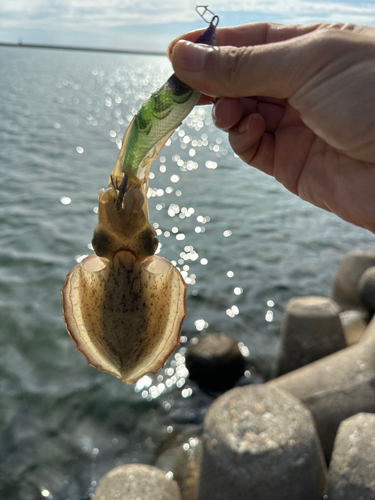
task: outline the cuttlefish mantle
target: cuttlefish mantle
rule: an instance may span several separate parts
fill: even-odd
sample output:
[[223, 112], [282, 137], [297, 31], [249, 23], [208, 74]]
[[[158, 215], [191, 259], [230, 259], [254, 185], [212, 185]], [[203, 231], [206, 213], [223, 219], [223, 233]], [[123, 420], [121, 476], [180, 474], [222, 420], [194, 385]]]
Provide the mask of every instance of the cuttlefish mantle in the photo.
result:
[[81, 261], [67, 276], [62, 292], [64, 317], [67, 329], [78, 350], [85, 356], [89, 364], [103, 371], [109, 372], [128, 384], [136, 383], [145, 373], [156, 373], [179, 344], [182, 324], [186, 316], [186, 296], [187, 286], [178, 270], [167, 260], [154, 254], [158, 245], [156, 233], [149, 220], [147, 201], [148, 177], [153, 162], [172, 132], [168, 133], [149, 153], [140, 164], [136, 176], [131, 172], [125, 172], [128, 176], [128, 187], [119, 208], [118, 203], [119, 187], [124, 176], [121, 170], [132, 122], [129, 126], [107, 188], [99, 191], [98, 224], [94, 232], [92, 243], [95, 253]]
[[156, 373], [179, 344], [181, 326], [186, 314], [186, 286], [179, 273], [171, 263], [162, 257], [154, 256], [142, 262], [138, 261], [130, 251], [119, 251], [111, 261], [105, 261], [95, 255], [89, 256], [70, 272], [63, 289], [63, 308], [67, 328], [79, 351], [87, 358], [88, 363], [103, 371], [109, 372], [128, 384], [132, 384], [147, 373]]

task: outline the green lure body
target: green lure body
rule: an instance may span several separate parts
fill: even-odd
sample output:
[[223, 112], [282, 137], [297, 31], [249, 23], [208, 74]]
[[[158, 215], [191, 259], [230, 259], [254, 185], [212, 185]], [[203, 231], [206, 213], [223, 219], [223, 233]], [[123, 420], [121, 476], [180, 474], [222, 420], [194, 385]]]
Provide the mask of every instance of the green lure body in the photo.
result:
[[[155, 92], [150, 97], [142, 106], [136, 117], [131, 130], [122, 170], [124, 173], [128, 166], [135, 176], [140, 163], [151, 149], [167, 134], [179, 126], [183, 120], [190, 112], [198, 102], [201, 94], [184, 83], [173, 74], [162, 87]], [[211, 21], [210, 25], [198, 39], [196, 43], [203, 43], [209, 45], [216, 45], [216, 25]]]

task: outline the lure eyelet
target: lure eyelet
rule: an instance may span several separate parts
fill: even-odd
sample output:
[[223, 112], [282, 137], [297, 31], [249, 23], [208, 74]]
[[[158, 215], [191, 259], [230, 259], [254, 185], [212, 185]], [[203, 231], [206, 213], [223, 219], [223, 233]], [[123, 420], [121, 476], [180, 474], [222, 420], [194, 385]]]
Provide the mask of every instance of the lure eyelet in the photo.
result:
[[[196, 5], [195, 9], [198, 15], [207, 23], [215, 27], [218, 25], [219, 21], [219, 16], [215, 15], [212, 11], [208, 9], [208, 5]], [[213, 16], [210, 21], [205, 18], [205, 17], [207, 13], [211, 14]], [[199, 9], [203, 9], [203, 12], [200, 12]]]

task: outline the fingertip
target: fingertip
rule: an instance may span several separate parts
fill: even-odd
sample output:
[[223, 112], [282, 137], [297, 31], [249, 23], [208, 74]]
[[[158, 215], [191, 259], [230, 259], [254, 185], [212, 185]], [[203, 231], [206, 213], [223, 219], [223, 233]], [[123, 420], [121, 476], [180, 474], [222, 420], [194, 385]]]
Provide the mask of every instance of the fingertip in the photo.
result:
[[243, 108], [241, 100], [237, 98], [224, 98], [219, 99], [215, 104], [212, 111], [212, 115], [215, 126], [222, 130], [227, 131], [236, 125], [242, 118]]
[[239, 125], [238, 129], [239, 133], [243, 133], [248, 132], [250, 136], [254, 137], [256, 140], [264, 133], [266, 125], [264, 118], [261, 114], [257, 113], [253, 113], [243, 119]]
[[188, 73], [200, 73], [205, 67], [205, 63], [208, 52], [213, 49], [213, 48], [203, 44], [196, 44], [192, 42], [184, 40], [179, 40], [175, 45], [172, 52], [171, 60], [174, 67]]
[[[265, 131], [265, 122], [262, 116], [256, 112], [247, 116], [243, 119], [238, 127], [234, 127], [229, 133], [229, 141], [235, 153], [246, 163], [256, 168], [269, 175], [274, 175], [274, 156], [275, 140], [274, 135]], [[244, 132], [240, 133], [239, 128], [243, 123]]]
[[167, 51], [167, 55], [170, 61], [172, 58], [172, 54], [175, 46], [179, 41], [183, 40], [187, 41], [196, 42], [201, 34], [203, 33], [204, 29], [201, 29], [183, 34], [173, 40], [169, 45]]
[[173, 62], [174, 58], [177, 62], [179, 58], [179, 53], [180, 47], [176, 48], [180, 43], [180, 46], [184, 44], [185, 40], [180, 38], [176, 38], [176, 39], [172, 41], [168, 47], [167, 53], [168, 57], [172, 63], [173, 65]]
[[176, 40], [174, 40], [168, 45], [167, 52], [167, 56], [170, 61], [171, 61], [172, 57], [172, 54], [174, 46], [175, 46]]
[[211, 105], [215, 103], [215, 98], [212, 97], [204, 94], [202, 94], [198, 102], [198, 105]]
[[230, 130], [229, 135], [230, 144], [236, 153], [240, 155], [242, 154], [260, 140], [265, 131], [265, 119], [258, 113], [252, 113], [241, 120], [237, 126]]

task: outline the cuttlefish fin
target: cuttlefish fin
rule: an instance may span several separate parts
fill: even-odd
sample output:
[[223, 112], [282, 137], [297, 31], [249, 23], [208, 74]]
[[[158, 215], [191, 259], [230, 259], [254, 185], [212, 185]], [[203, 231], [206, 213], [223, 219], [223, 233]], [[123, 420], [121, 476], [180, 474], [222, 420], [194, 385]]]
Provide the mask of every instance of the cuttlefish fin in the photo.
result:
[[86, 358], [89, 364], [114, 375], [127, 384], [133, 384], [147, 373], [155, 373], [164, 366], [166, 360], [179, 344], [182, 324], [186, 316], [186, 296], [187, 286], [177, 269], [166, 259], [154, 256], [140, 263], [131, 252], [121, 251], [110, 261], [92, 255], [86, 258], [69, 273], [62, 291], [64, 316], [67, 329], [75, 343], [77, 348]]

